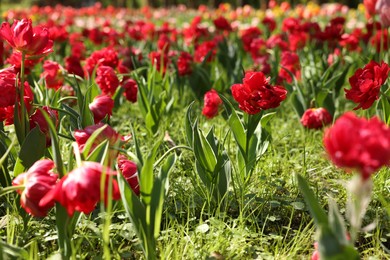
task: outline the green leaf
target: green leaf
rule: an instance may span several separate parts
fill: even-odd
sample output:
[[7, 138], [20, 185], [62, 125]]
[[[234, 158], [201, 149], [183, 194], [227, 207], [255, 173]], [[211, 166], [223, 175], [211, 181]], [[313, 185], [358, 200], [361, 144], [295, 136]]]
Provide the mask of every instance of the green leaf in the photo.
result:
[[139, 163], [137, 164], [138, 172], [141, 172], [142, 166], [143, 168], [144, 162], [143, 155], [140, 149], [140, 147], [136, 133], [132, 125], [130, 125], [132, 136], [132, 140], [133, 138], [136, 154], [137, 158]]
[[107, 125], [103, 125], [103, 126], [93, 132], [91, 136], [88, 139], [84, 146], [82, 154], [84, 158], [88, 157], [88, 155], [90, 152], [90, 151], [96, 143], [96, 139], [107, 127]]
[[160, 230], [161, 221], [163, 210], [163, 206], [165, 197], [168, 191], [169, 187], [168, 177], [170, 172], [171, 171], [176, 160], [175, 153], [169, 156], [164, 164], [161, 168], [158, 177], [155, 179], [153, 187], [152, 196], [150, 207], [150, 217], [152, 221], [151, 221], [153, 233], [154, 233], [154, 238], [158, 237]]
[[195, 122], [193, 134], [194, 141], [193, 146], [194, 154], [196, 158], [199, 162], [202, 167], [210, 172], [213, 172], [217, 163], [217, 159], [215, 154], [210, 144], [207, 140], [203, 135], [197, 125], [197, 122]]
[[16, 176], [23, 172], [27, 169], [31, 167], [34, 163], [44, 156], [46, 148], [46, 138], [45, 134], [41, 132], [38, 126], [30, 131], [26, 137], [20, 150], [19, 156], [16, 162], [14, 169], [14, 176]]
[[12, 245], [9, 244], [3, 241], [0, 241], [0, 259], [8, 259], [8, 256], [10, 256], [16, 259], [29, 259], [29, 255], [27, 251], [22, 248]]
[[59, 177], [61, 178], [65, 175], [65, 171], [62, 159], [61, 150], [60, 152], [59, 142], [57, 134], [56, 129], [51, 118], [47, 113], [47, 112], [42, 109], [40, 109], [48, 125], [51, 138], [52, 147], [53, 159], [56, 165], [57, 171], [59, 173]]
[[341, 215], [338, 209], [336, 202], [331, 198], [329, 200], [329, 211], [328, 215], [329, 223], [331, 229], [333, 233], [341, 244], [344, 245], [348, 245], [349, 243], [347, 239], [347, 231], [346, 229], [344, 220]]
[[151, 198], [154, 182], [154, 177], [153, 172], [155, 159], [157, 152], [158, 149], [161, 143], [161, 141], [157, 141], [152, 149], [149, 153], [144, 163], [139, 175], [140, 189], [142, 202], [146, 205], [150, 205]]
[[192, 109], [192, 107], [194, 103], [194, 100], [188, 107], [186, 113], [185, 128], [188, 145], [192, 147], [193, 143], [193, 125], [191, 117]]
[[305, 201], [309, 208], [310, 212], [314, 219], [314, 221], [317, 227], [320, 225], [324, 226], [324, 225], [328, 226], [328, 220], [325, 212], [320, 205], [312, 190], [310, 189], [308, 184], [304, 178], [301, 175], [297, 174], [296, 176], [298, 181], [298, 185], [301, 192], [303, 193]]
[[109, 142], [110, 141], [106, 140], [105, 141], [101, 143], [90, 153], [86, 159], [86, 161], [101, 162], [103, 165], [104, 157], [108, 156], [107, 155], [107, 152], [109, 148]]
[[144, 205], [133, 191], [127, 182], [124, 178], [122, 174], [118, 174], [118, 184], [124, 208], [130, 220], [133, 224], [138, 237], [141, 240], [144, 251], [146, 251], [148, 246], [148, 240], [153, 238], [148, 237], [146, 220], [146, 209]]
[[228, 123], [241, 152], [244, 156], [246, 153], [246, 133], [244, 127], [235, 110], [231, 103], [225, 97], [221, 95], [220, 97], [224, 102], [225, 106], [225, 110], [227, 114], [226, 119]]
[[81, 114], [81, 119], [82, 127], [84, 128], [91, 125], [94, 125], [94, 118], [92, 113], [90, 109], [89, 110], [89, 105], [92, 101], [91, 91], [93, 90], [93, 86], [89, 87], [83, 99]]

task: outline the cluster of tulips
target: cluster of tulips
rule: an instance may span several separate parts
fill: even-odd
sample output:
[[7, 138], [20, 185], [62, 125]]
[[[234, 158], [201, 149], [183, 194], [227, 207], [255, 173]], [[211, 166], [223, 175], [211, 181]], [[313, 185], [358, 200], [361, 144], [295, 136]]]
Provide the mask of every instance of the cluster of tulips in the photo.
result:
[[[56, 206], [59, 250], [65, 259], [71, 255], [69, 243], [72, 232], [61, 214], [66, 211], [69, 220], [79, 213], [90, 214], [100, 202], [108, 208], [112, 207], [112, 200], [121, 200], [140, 237], [147, 258], [157, 258], [155, 241], [159, 232], [167, 175], [175, 160], [174, 155], [164, 156], [154, 165], [158, 144], [154, 147], [147, 158], [141, 154], [135, 132], [122, 137], [109, 123], [119, 106], [134, 106], [137, 101], [150, 138], [157, 138], [163, 130], [161, 122], [173, 106], [187, 106], [194, 100], [203, 101], [202, 115], [211, 122], [220, 114], [225, 118], [237, 144], [237, 159], [230, 159], [212, 131], [205, 137], [188, 109], [186, 127], [188, 143], [196, 158], [196, 170], [216, 204], [224, 204], [232, 173], [231, 164], [238, 166], [242, 188], [249, 183], [257, 162], [266, 150], [270, 137], [269, 121], [282, 102], [291, 101], [304, 128], [314, 131], [334, 123], [325, 130], [323, 142], [329, 158], [338, 167], [357, 170], [358, 174], [349, 192], [350, 196], [366, 206], [356, 209], [351, 205], [349, 218], [351, 232], [335, 230], [315, 201], [304, 179], [299, 177], [298, 182], [320, 231], [318, 237], [318, 249], [312, 259], [330, 259], [335, 256], [358, 257], [354, 245], [371, 193], [371, 176], [382, 167], [390, 165], [390, 138], [389, 65], [389, 50], [390, 2], [386, 0], [365, 0], [359, 11], [352, 12], [345, 6], [334, 4], [321, 7], [311, 3], [293, 8], [287, 3], [279, 5], [272, 0], [266, 12], [247, 7], [235, 9], [224, 3], [215, 11], [202, 6], [197, 10], [187, 10], [183, 5], [172, 9], [150, 9], [132, 10], [95, 6], [79, 9], [60, 6], [41, 8], [35, 7], [28, 11], [7, 11], [0, 29], [0, 91], [1, 143], [13, 143], [1, 154], [3, 170], [2, 195], [14, 190], [20, 194], [20, 206], [33, 217], [44, 217]], [[367, 115], [378, 115], [368, 120], [341, 109], [354, 103], [356, 111], [365, 110]], [[64, 142], [75, 151], [64, 163], [61, 146]], [[170, 16], [178, 11], [188, 11], [192, 20], [182, 21], [180, 16]], [[157, 178], [152, 172], [163, 159], [167, 159]], [[363, 66], [357, 67], [353, 59], [365, 55]], [[332, 243], [321, 239], [330, 234], [336, 239]], [[173, 95], [180, 95], [179, 102], [172, 100]], [[16, 138], [20, 149], [15, 148]], [[342, 220], [336, 223], [344, 227]]]

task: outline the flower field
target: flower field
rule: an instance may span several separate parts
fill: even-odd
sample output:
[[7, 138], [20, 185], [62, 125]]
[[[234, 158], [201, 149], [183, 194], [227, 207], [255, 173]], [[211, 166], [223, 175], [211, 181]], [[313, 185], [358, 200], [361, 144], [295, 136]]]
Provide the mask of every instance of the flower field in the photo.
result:
[[234, 8], [228, 4], [221, 4], [216, 10], [202, 5], [196, 10], [181, 5], [167, 9], [144, 7], [137, 10], [96, 5], [77, 9], [63, 6], [10, 10], [4, 11], [0, 34], [0, 259], [318, 259], [386, 259], [390, 258], [390, 108], [390, 35], [390, 0], [365, 0], [356, 10], [340, 4], [318, 5], [314, 3], [292, 6], [287, 2], [270, 1], [267, 10], [258, 10], [248, 6]]

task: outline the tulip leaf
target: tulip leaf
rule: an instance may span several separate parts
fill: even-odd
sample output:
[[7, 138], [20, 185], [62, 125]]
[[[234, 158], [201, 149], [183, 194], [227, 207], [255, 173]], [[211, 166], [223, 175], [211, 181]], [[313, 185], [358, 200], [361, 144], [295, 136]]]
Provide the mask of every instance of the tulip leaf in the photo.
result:
[[83, 157], [86, 158], [87, 158], [90, 151], [96, 143], [96, 138], [100, 135], [101, 135], [103, 131], [107, 128], [107, 125], [104, 125], [98, 129], [94, 131], [88, 139], [84, 146], [82, 153]]
[[107, 157], [106, 151], [108, 151], [109, 141], [107, 140], [105, 140], [97, 146], [96, 147], [88, 156], [85, 161], [101, 162], [102, 165], [106, 156]]
[[1, 240], [0, 241], [0, 259], [8, 259], [9, 257], [17, 259], [30, 259], [28, 252], [25, 249], [12, 245]]
[[227, 98], [221, 95], [221, 99], [224, 101], [226, 114], [225, 118], [227, 121], [233, 133], [235, 140], [236, 140], [240, 150], [243, 155], [246, 154], [247, 150], [246, 145], [247, 140], [246, 139], [246, 135], [244, 127], [234, 108]]
[[15, 164], [14, 171], [14, 175], [16, 176], [23, 172], [27, 169], [31, 167], [34, 163], [44, 156], [46, 148], [46, 137], [44, 133], [42, 133], [38, 126], [30, 131], [26, 137], [21, 147], [19, 155]]
[[216, 155], [211, 147], [210, 143], [207, 140], [203, 135], [200, 129], [198, 129], [197, 122], [195, 122], [194, 129], [194, 138], [193, 142], [194, 142], [193, 146], [194, 152], [196, 158], [204, 169], [208, 170], [209, 172], [213, 172], [217, 163]]
[[192, 108], [194, 101], [188, 106], [186, 113], [185, 128], [186, 133], [187, 141], [190, 146], [192, 146], [193, 142], [193, 126], [191, 118]]
[[168, 157], [165, 162], [161, 168], [157, 177], [154, 182], [152, 193], [152, 197], [150, 205], [150, 218], [155, 220], [151, 222], [151, 229], [154, 230], [154, 238], [157, 238], [159, 234], [161, 221], [163, 210], [163, 205], [165, 197], [167, 194], [169, 187], [168, 177], [170, 172], [171, 171], [176, 160], [175, 154], [174, 153]]
[[331, 229], [335, 236], [342, 245], [348, 245], [348, 241], [346, 236], [347, 232], [343, 218], [340, 213], [337, 206], [336, 202], [331, 198], [329, 198], [329, 211], [328, 215], [329, 223]]
[[89, 87], [84, 97], [83, 102], [81, 107], [82, 109], [80, 115], [81, 113], [81, 121], [83, 128], [88, 127], [86, 126], [94, 125], [94, 118], [92, 113], [90, 109], [89, 110], [89, 105], [92, 101], [92, 93], [93, 86]]
[[[142, 202], [146, 205], [150, 204], [151, 196], [153, 188], [154, 182], [153, 183], [154, 177], [153, 172], [155, 159], [156, 157], [157, 151], [160, 145], [161, 141], [157, 141], [152, 149], [144, 161], [144, 163], [139, 175], [140, 189], [141, 194]], [[147, 222], [148, 224], [148, 219]]]
[[298, 185], [300, 190], [303, 194], [305, 200], [314, 219], [316, 226], [323, 225], [328, 225], [328, 219], [325, 212], [320, 205], [313, 192], [309, 187], [308, 183], [307, 182], [301, 175], [297, 174], [296, 176], [298, 181]]
[[57, 134], [56, 129], [51, 118], [44, 109], [40, 109], [48, 125], [51, 138], [52, 149], [52, 153], [53, 159], [56, 165], [57, 171], [59, 173], [59, 177], [62, 178], [65, 174], [65, 170], [63, 164], [62, 155], [60, 150], [58, 137]]

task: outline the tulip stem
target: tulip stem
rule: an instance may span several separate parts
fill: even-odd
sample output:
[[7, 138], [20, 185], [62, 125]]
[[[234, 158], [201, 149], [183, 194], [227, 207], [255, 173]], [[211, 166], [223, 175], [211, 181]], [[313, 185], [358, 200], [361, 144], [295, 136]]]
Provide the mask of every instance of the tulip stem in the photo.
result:
[[24, 141], [24, 139], [27, 134], [28, 130], [27, 131], [26, 116], [26, 108], [24, 100], [24, 96], [25, 88], [24, 84], [25, 64], [25, 54], [26, 53], [22, 52], [21, 66], [20, 79], [21, 86], [20, 87], [20, 91], [19, 96], [20, 94], [20, 116], [21, 120], [20, 121], [22, 133], [22, 141]]
[[12, 192], [16, 190], [22, 189], [26, 186], [22, 185], [17, 185], [19, 186], [10, 186], [5, 188], [1, 188], [0, 191], [0, 197]]
[[81, 157], [80, 155], [80, 151], [78, 146], [76, 142], [73, 142], [72, 144], [74, 151], [76, 161], [77, 165], [77, 167], [81, 167], [82, 163]]
[[173, 147], [166, 151], [158, 160], [158, 161], [155, 162], [153, 166], [156, 167], [173, 151], [177, 149], [186, 149], [192, 151], [192, 148], [188, 146], [183, 145], [179, 145], [174, 147]]

